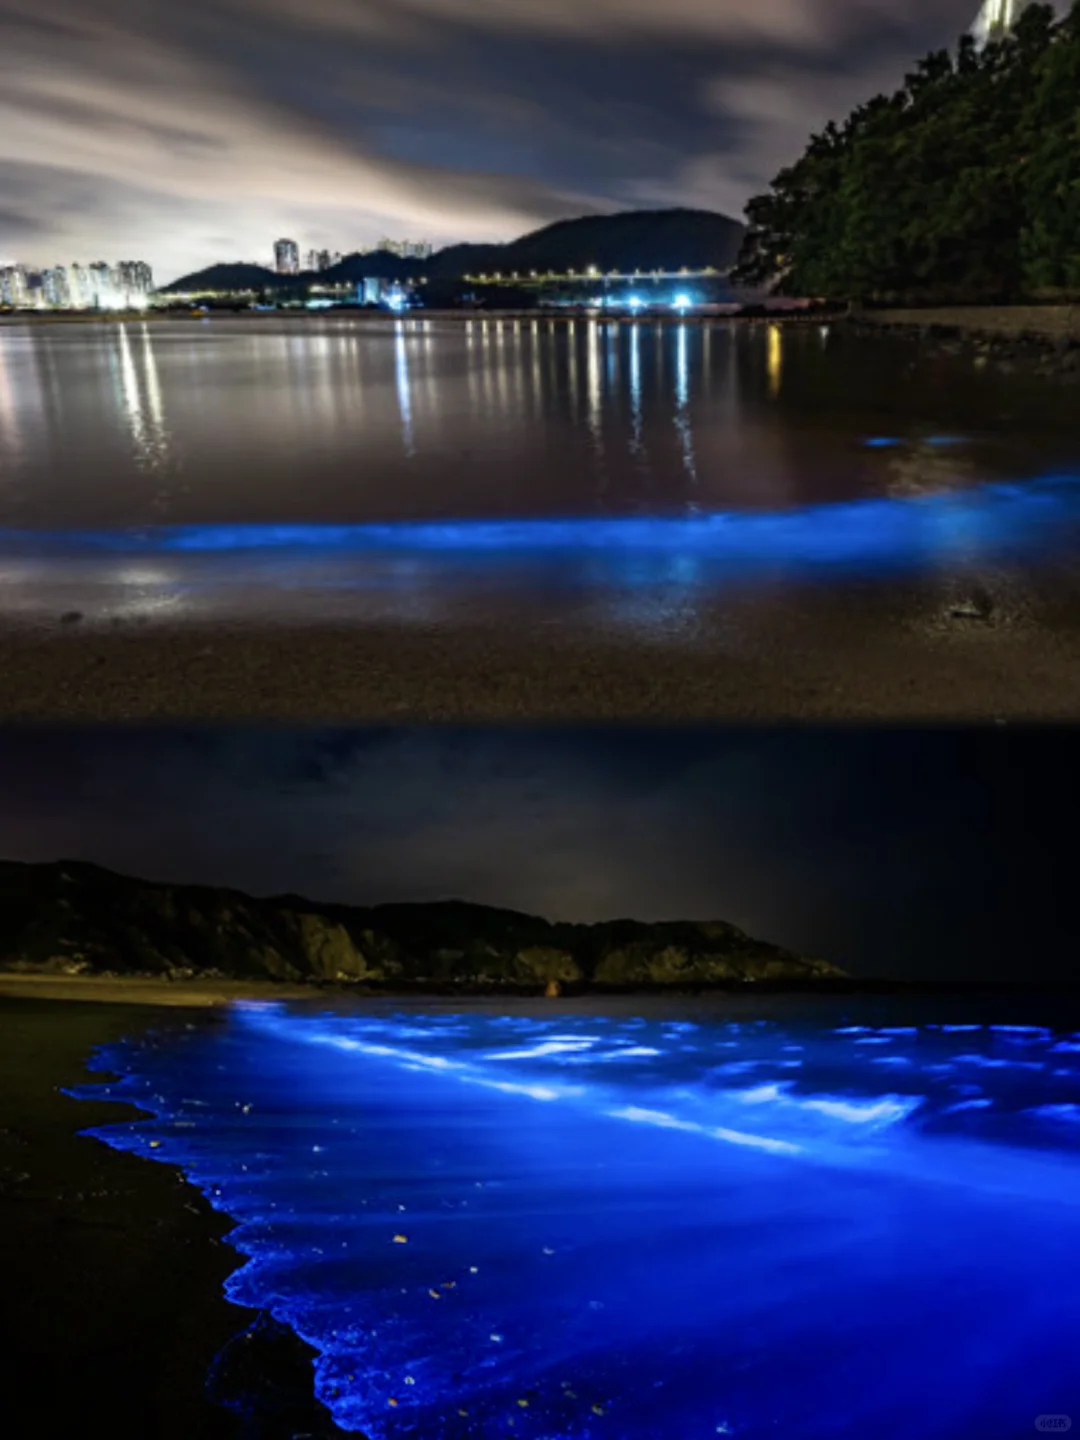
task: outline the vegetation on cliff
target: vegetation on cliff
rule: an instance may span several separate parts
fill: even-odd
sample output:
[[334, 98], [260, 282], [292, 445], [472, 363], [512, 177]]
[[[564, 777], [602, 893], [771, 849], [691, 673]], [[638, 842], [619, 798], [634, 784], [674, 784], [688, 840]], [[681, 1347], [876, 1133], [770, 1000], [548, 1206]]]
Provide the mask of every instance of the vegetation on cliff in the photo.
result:
[[811, 139], [803, 156], [776, 176], [768, 193], [749, 202], [749, 227], [736, 276], [745, 283], [776, 285], [782, 293], [866, 302], [1006, 301], [1080, 294], [1080, 0], [1060, 22], [1049, 5], [1034, 5], [1023, 13], [1014, 31], [979, 50], [967, 36], [955, 53], [936, 51], [921, 61], [896, 95], [876, 97]]
[[34, 866], [0, 861], [0, 968], [56, 973], [227, 977], [240, 979], [371, 984], [389, 988], [432, 987], [537, 989], [552, 981], [583, 988], [727, 984], [742, 981], [810, 982], [842, 976], [837, 968], [753, 939], [728, 923], [618, 921], [593, 925], [561, 924], [507, 910], [455, 902], [365, 908], [313, 903], [295, 896], [258, 899], [226, 889], [154, 884], [78, 862]]

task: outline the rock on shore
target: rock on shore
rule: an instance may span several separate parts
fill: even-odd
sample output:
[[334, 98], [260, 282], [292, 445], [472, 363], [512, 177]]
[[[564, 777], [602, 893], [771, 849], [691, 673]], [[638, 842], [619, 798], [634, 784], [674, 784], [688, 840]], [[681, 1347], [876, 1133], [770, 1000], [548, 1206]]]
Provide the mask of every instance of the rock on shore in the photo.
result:
[[1005, 374], [1021, 372], [1051, 377], [1080, 377], [1080, 306], [1051, 306], [947, 307], [932, 309], [862, 311], [849, 322], [855, 330], [870, 335], [888, 334], [918, 342], [926, 353], [968, 356], [977, 368], [985, 366]]
[[728, 923], [614, 921], [595, 925], [553, 924], [541, 918], [460, 901], [365, 908], [315, 903], [293, 896], [263, 899], [224, 889], [151, 883], [80, 862], [33, 865], [0, 861], [0, 969], [55, 974], [158, 976], [178, 980], [207, 978], [361, 985], [385, 989], [542, 990], [553, 980], [568, 988], [666, 988], [760, 981], [799, 984], [844, 977], [840, 969], [752, 938]]

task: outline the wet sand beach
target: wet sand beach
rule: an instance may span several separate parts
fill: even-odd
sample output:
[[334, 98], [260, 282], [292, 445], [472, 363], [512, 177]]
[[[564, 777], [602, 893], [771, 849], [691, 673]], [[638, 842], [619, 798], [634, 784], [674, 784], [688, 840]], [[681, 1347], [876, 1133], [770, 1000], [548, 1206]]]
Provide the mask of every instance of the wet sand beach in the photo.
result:
[[[230, 1227], [175, 1170], [115, 1152], [77, 1132], [122, 1118], [127, 1107], [76, 1101], [59, 1090], [89, 1079], [83, 1064], [93, 1048], [157, 1023], [177, 1023], [177, 1012], [123, 1003], [80, 1004], [0, 998], [0, 1230], [4, 1238], [4, 1296], [0, 1314], [0, 1350], [9, 1379], [2, 1432], [11, 1440], [39, 1440], [97, 1434], [120, 1440], [228, 1440], [242, 1432], [229, 1412], [210, 1403], [204, 1392], [207, 1370], [218, 1351], [255, 1317], [224, 1300], [221, 1286], [239, 1258], [222, 1239]], [[192, 1010], [191, 1023], [207, 1023]]]
[[437, 317], [369, 326], [267, 320], [7, 328], [0, 341], [0, 720], [415, 720], [952, 719], [1074, 716], [1080, 706], [1080, 456], [1066, 391], [1058, 383], [830, 326], [635, 325], [494, 319], [444, 325]]
[[977, 598], [897, 596], [894, 610], [881, 595], [812, 596], [779, 608], [729, 607], [658, 617], [654, 636], [613, 631], [565, 608], [524, 615], [507, 604], [499, 614], [456, 625], [371, 620], [365, 623], [93, 626], [84, 622], [0, 626], [0, 721], [120, 722], [161, 720], [350, 721], [707, 720], [732, 719], [874, 720], [1067, 719], [1080, 709], [1080, 604], [1073, 597], [1047, 598], [1041, 620], [1006, 588], [1000, 605], [982, 612]]

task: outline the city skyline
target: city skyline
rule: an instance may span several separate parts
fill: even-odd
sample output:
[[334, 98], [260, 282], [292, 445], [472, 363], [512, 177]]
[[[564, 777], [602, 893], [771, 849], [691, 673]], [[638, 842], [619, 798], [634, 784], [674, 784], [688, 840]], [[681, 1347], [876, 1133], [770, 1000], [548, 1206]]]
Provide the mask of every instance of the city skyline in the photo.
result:
[[111, 265], [104, 261], [40, 267], [19, 262], [0, 264], [0, 305], [22, 308], [88, 309], [144, 309], [154, 288], [152, 267], [142, 260], [122, 260]]
[[164, 282], [223, 257], [263, 254], [266, 236], [294, 236], [302, 251], [372, 250], [385, 235], [420, 235], [435, 248], [461, 241], [504, 241], [564, 215], [684, 204], [739, 215], [746, 200], [801, 149], [809, 132], [902, 77], [917, 55], [954, 41], [975, 20], [975, 0], [766, 0], [755, 8], [730, 0], [677, 0], [661, 14], [641, 0], [609, 0], [568, 9], [530, 0], [497, 14], [473, 0], [404, 0], [391, 17], [371, 0], [301, 7], [293, 0], [196, 0], [181, 13], [157, 1], [101, 0], [89, 16], [71, 0], [0, 0], [0, 184], [0, 258], [123, 252], [130, 236]]
[[[0, 259], [0, 306], [19, 308], [85, 309], [144, 309], [155, 288], [152, 267], [145, 261], [122, 260], [111, 265], [105, 261], [42, 264], [16, 259]], [[330, 269], [344, 258], [342, 251], [309, 247], [304, 249], [293, 239], [281, 238], [273, 242], [269, 259], [259, 258], [249, 263], [262, 264], [280, 274], [316, 273]], [[427, 241], [397, 240], [384, 236], [376, 248], [404, 257], [428, 258], [435, 248]]]

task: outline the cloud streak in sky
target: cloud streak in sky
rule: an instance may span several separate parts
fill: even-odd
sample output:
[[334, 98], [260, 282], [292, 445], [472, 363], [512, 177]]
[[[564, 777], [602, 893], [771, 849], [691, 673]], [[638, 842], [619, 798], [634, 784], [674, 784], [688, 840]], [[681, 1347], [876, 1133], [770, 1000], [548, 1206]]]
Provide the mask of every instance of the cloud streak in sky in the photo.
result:
[[927, 46], [949, 42], [970, 20], [968, 0], [674, 0], [420, 0], [185, 0], [0, 0], [0, 257], [40, 264], [145, 255], [165, 278], [217, 259], [266, 259], [277, 234], [346, 251], [374, 243], [385, 234], [430, 238], [434, 243], [508, 238], [562, 215], [641, 204], [694, 203], [735, 211], [804, 140], [805, 128], [845, 109], [884, 80], [892, 83]]

